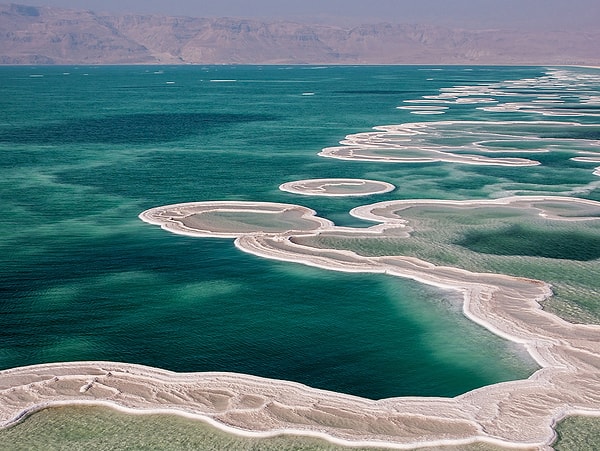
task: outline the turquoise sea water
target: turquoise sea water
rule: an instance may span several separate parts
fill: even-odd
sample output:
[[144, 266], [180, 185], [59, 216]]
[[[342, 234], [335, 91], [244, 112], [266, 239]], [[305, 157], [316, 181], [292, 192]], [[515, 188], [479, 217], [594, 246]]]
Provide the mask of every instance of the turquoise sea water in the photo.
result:
[[[257, 258], [234, 249], [232, 241], [175, 236], [138, 220], [137, 215], [147, 208], [180, 202], [211, 200], [269, 201], [303, 204], [340, 225], [367, 226], [347, 213], [355, 206], [378, 201], [409, 198], [471, 199], [516, 194], [561, 194], [600, 200], [594, 164], [570, 160], [575, 145], [590, 149], [600, 135], [595, 127], [580, 129], [568, 123], [597, 124], [599, 85], [594, 70], [526, 67], [216, 67], [81, 67], [0, 67], [0, 190], [2, 201], [0, 252], [0, 369], [47, 362], [86, 360], [126, 361], [179, 371], [231, 371], [289, 380], [375, 399], [407, 395], [452, 396], [495, 382], [526, 377], [537, 368], [523, 351], [462, 318], [459, 295], [388, 276], [345, 274]], [[439, 120], [536, 121], [566, 121], [563, 125], [543, 129], [539, 138], [550, 152], [520, 155], [533, 147], [532, 140], [518, 141], [513, 135], [523, 133], [524, 126], [496, 125], [489, 139], [499, 156], [522, 156], [543, 162], [537, 167], [472, 166], [443, 163], [396, 164], [344, 161], [316, 156], [322, 148], [337, 145], [346, 135], [369, 131], [373, 126]], [[394, 192], [360, 198], [324, 198], [295, 195], [277, 190], [281, 182], [328, 177], [363, 178], [386, 181], [398, 186]], [[491, 235], [467, 235], [464, 244], [479, 253], [500, 254], [505, 250]], [[423, 114], [424, 109], [397, 108], [423, 104], [444, 101], [443, 114]], [[588, 233], [585, 237], [591, 260], [597, 258], [598, 236]], [[502, 133], [512, 136], [497, 142]], [[457, 136], [455, 144], [469, 138]]]

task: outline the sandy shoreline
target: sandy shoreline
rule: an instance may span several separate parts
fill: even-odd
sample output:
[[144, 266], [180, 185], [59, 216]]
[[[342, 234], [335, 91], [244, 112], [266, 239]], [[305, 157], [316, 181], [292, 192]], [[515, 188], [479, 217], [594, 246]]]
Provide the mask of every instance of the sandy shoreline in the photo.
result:
[[[105, 403], [132, 411], [177, 413], [200, 418], [229, 432], [259, 437], [287, 433], [320, 437], [342, 445], [387, 447], [401, 449], [427, 446], [460, 445], [481, 441], [502, 446], [526, 449], [547, 449], [555, 438], [554, 425], [564, 417], [573, 414], [600, 415], [600, 326], [571, 324], [541, 309], [539, 303], [552, 295], [551, 286], [541, 281], [488, 273], [480, 274], [456, 268], [439, 266], [414, 258], [400, 256], [366, 257], [344, 250], [307, 247], [294, 242], [293, 237], [335, 230], [345, 234], [408, 234], [412, 231], [396, 212], [418, 205], [451, 205], [466, 208], [484, 205], [505, 205], [526, 210], [552, 220], [600, 220], [600, 202], [562, 197], [531, 196], [479, 201], [392, 201], [360, 207], [351, 211], [354, 216], [380, 223], [368, 229], [339, 228], [304, 207], [283, 204], [218, 202], [180, 204], [152, 209], [140, 214], [140, 218], [172, 232], [207, 237], [237, 236], [234, 244], [243, 251], [267, 258], [295, 262], [336, 271], [383, 273], [462, 292], [464, 301], [463, 310], [467, 317], [498, 335], [523, 345], [542, 368], [527, 379], [490, 385], [453, 398], [392, 398], [376, 401], [308, 387], [297, 383], [229, 373], [197, 373], [181, 374], [137, 365], [108, 362], [82, 362], [47, 364], [0, 371], [0, 427], [7, 427], [29, 413], [51, 405], [77, 403]], [[282, 216], [282, 224], [292, 224], [294, 230], [277, 232], [251, 231], [242, 223], [249, 212]], [[224, 224], [202, 216], [207, 210], [216, 215], [223, 210], [227, 215], [226, 230], [218, 229]]]

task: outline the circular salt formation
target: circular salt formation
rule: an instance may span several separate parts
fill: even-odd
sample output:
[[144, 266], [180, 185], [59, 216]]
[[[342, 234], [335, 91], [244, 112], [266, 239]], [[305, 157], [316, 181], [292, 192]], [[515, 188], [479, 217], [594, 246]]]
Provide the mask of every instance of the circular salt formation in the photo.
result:
[[359, 179], [330, 178], [332, 179], [314, 179], [289, 182], [280, 185], [280, 190], [296, 194], [322, 196], [364, 196], [374, 194], [379, 194], [389, 192], [394, 190], [395, 186], [389, 183], [379, 181]]
[[153, 208], [143, 212], [138, 216], [144, 221], [151, 224], [159, 225], [164, 229], [174, 233], [193, 236], [236, 238], [240, 236], [254, 234], [277, 234], [292, 231], [314, 231], [334, 225], [330, 221], [315, 216], [316, 212], [308, 208], [296, 205], [288, 204], [261, 202], [225, 201], [195, 202], [170, 205]]

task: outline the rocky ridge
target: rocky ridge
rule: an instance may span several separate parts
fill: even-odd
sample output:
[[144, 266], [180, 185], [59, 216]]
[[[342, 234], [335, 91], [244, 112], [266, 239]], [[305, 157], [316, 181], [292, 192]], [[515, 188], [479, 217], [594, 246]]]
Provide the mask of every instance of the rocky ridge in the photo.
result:
[[424, 24], [368, 24], [351, 27], [313, 25], [284, 21], [269, 22], [239, 18], [202, 18], [149, 15], [106, 15], [90, 11], [8, 4], [0, 4], [0, 64], [523, 64], [600, 65], [600, 31], [547, 31], [494, 29], [478, 30], [454, 29]]

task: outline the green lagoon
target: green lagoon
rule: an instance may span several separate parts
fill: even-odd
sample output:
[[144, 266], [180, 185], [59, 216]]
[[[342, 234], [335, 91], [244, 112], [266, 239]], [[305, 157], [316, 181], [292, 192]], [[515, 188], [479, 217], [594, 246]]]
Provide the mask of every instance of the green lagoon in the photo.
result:
[[[314, 67], [310, 66], [30, 67], [0, 67], [0, 190], [2, 201], [0, 237], [0, 370], [39, 363], [98, 360], [136, 363], [181, 372], [228, 371], [300, 382], [310, 386], [376, 399], [403, 396], [454, 396], [497, 382], [528, 378], [538, 367], [522, 348], [492, 334], [463, 317], [460, 294], [385, 275], [339, 273], [248, 255], [233, 247], [233, 240], [175, 236], [139, 220], [138, 213], [156, 206], [194, 201], [259, 201], [301, 204], [341, 226], [364, 227], [371, 225], [347, 214], [355, 206], [395, 199], [484, 199], [523, 194], [573, 196], [600, 201], [600, 182], [593, 163], [573, 160], [579, 150], [597, 152], [600, 80], [597, 70], [532, 67]], [[468, 224], [450, 212], [426, 217], [424, 233], [411, 242], [335, 242], [335, 246], [373, 254], [402, 252], [445, 264], [537, 278], [556, 284], [559, 292], [548, 308], [571, 321], [599, 323], [597, 264], [600, 253], [599, 227], [537, 221], [514, 225], [510, 216], [479, 219]], [[437, 136], [433, 125], [429, 143], [463, 154], [532, 159], [542, 164], [520, 167], [460, 164], [451, 162], [401, 163], [347, 161], [317, 156], [323, 148], [335, 146], [346, 137], [383, 125], [450, 120], [460, 126], [438, 126], [452, 134]], [[280, 184], [296, 180], [335, 177], [381, 180], [397, 186], [393, 192], [363, 197], [301, 196], [278, 190]], [[458, 121], [488, 121], [494, 124], [463, 129]], [[286, 437], [285, 444], [260, 445], [260, 449], [296, 449]], [[564, 95], [563, 104], [539, 102], [539, 98]], [[13, 429], [0, 433], [0, 444], [10, 442]], [[440, 247], [427, 247], [433, 238], [440, 240]], [[535, 105], [535, 109], [514, 107], [518, 104]], [[518, 80], [535, 80], [527, 88]], [[538, 121], [553, 122], [537, 128]]]

